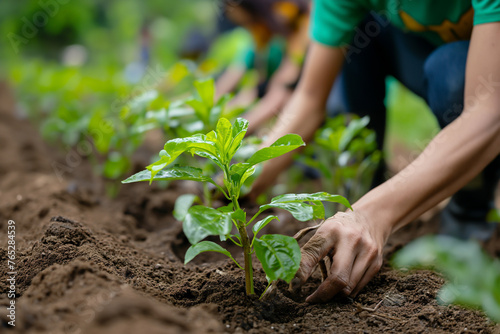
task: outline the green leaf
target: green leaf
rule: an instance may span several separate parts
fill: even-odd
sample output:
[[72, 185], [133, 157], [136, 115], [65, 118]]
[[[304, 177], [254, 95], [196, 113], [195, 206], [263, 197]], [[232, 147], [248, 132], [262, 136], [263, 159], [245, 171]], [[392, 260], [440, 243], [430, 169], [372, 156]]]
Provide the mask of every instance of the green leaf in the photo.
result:
[[202, 182], [209, 182], [215, 185], [215, 183], [210, 177], [203, 175], [202, 170], [198, 168], [183, 166], [179, 166], [177, 165], [173, 167], [166, 170], [158, 171], [152, 178], [152, 172], [148, 170], [145, 170], [135, 174], [123, 181], [124, 184], [129, 183], [145, 181], [161, 181], [184, 180], [188, 180]]
[[247, 120], [242, 118], [237, 118], [234, 123], [232, 127], [232, 140], [230, 146], [228, 150], [228, 155], [229, 159], [232, 159], [236, 152], [240, 147], [244, 137], [248, 129], [249, 124]]
[[217, 156], [217, 149], [215, 143], [207, 139], [205, 135], [196, 135], [189, 137], [170, 140], [165, 144], [164, 149], [160, 153], [160, 160], [146, 167], [147, 169], [151, 171], [153, 177], [159, 171], [171, 163], [181, 154], [188, 151], [188, 152], [209, 158], [218, 164], [221, 164]]
[[218, 211], [224, 213], [233, 213], [234, 209], [233, 211], [233, 205], [234, 204], [230, 203], [226, 206], [225, 206], [217, 208]]
[[315, 216], [315, 211], [312, 204], [300, 202], [296, 203], [280, 203], [261, 205], [260, 210], [261, 212], [271, 208], [277, 208], [285, 210], [291, 213], [296, 220], [303, 221], [307, 221], [315, 219], [324, 219], [324, 216]]
[[301, 253], [300, 248], [297, 242], [294, 238], [282, 235], [271, 234], [273, 235], [267, 235], [255, 240], [255, 245], [254, 245], [256, 256], [262, 264], [262, 266], [267, 276], [273, 281], [278, 279], [282, 279], [288, 283], [292, 280], [299, 268], [301, 259]]
[[202, 101], [208, 108], [212, 108], [214, 104], [215, 88], [214, 80], [215, 79], [211, 78], [206, 80], [200, 81], [196, 81], [195, 80], [194, 85]]
[[215, 252], [221, 253], [227, 256], [233, 260], [237, 265], [241, 267], [236, 261], [231, 254], [231, 253], [219, 245], [213, 242], [209, 241], [203, 241], [191, 246], [187, 251], [185, 255], [184, 264], [188, 263], [195, 257], [201, 253], [210, 251]]
[[246, 212], [241, 209], [238, 209], [232, 213], [232, 218], [236, 220], [240, 221], [244, 223], [246, 223]]
[[317, 192], [319, 193], [307, 194], [286, 194], [275, 197], [271, 200], [271, 204], [276, 203], [284, 203], [305, 202], [322, 201], [330, 202], [339, 203], [343, 205], [352, 210], [352, 208], [349, 202], [345, 197], [338, 195], [334, 195], [324, 192]]
[[202, 206], [193, 206], [188, 211], [183, 223], [183, 231], [191, 244], [195, 244], [202, 240], [206, 237], [212, 235], [219, 235], [222, 239], [231, 232], [232, 226], [231, 214], [221, 212], [215, 209]]
[[[230, 170], [230, 178], [236, 188], [240, 188], [242, 183], [255, 172], [255, 169], [250, 169], [255, 165], [259, 163], [287, 153], [298, 147], [305, 145], [300, 136], [291, 134], [282, 137], [269, 147], [261, 149], [256, 152], [244, 163], [239, 163], [231, 165]], [[246, 131], [248, 123], [243, 121], [238, 125], [241, 129], [242, 137]], [[240, 141], [237, 146], [241, 145]]]
[[208, 123], [206, 123], [207, 126], [212, 127], [216, 124], [221, 117], [222, 112], [222, 108], [219, 106], [214, 106], [208, 110]]
[[216, 131], [216, 136], [217, 140], [216, 144], [219, 150], [220, 157], [224, 157], [222, 163], [224, 164], [228, 162], [228, 157], [227, 159], [226, 153], [231, 143], [232, 126], [230, 122], [225, 118], [220, 118], [217, 124]]
[[[221, 108], [225, 108], [226, 104], [234, 97], [234, 94], [230, 93], [228, 94], [226, 94], [220, 97], [218, 101], [215, 104], [216, 106]], [[231, 117], [226, 117], [228, 116], [224, 115], [225, 118], [232, 119]]]
[[198, 118], [205, 123], [208, 123], [208, 114], [209, 110], [205, 105], [204, 103], [200, 101], [195, 99], [193, 99], [185, 101], [185, 104], [193, 108], [194, 111]]
[[235, 164], [231, 165], [229, 175], [230, 173], [230, 179], [233, 185], [233, 189], [237, 189], [238, 190], [238, 192], [241, 187], [241, 186], [250, 176], [254, 174], [256, 170], [255, 166], [249, 166], [248, 164], [244, 163], [237, 163], [239, 164]]
[[300, 136], [295, 134], [289, 134], [280, 138], [269, 147], [263, 148], [256, 152], [247, 162], [251, 166], [255, 165], [262, 162], [278, 157], [287, 153], [297, 148], [305, 145], [305, 144]]
[[124, 175], [127, 171], [130, 166], [130, 162], [129, 159], [118, 152], [111, 152], [108, 157], [104, 165], [103, 172], [104, 176], [111, 179], [116, 179]]
[[240, 182], [240, 185], [244, 183], [247, 179], [255, 173], [257, 167], [253, 166], [251, 168], [247, 169], [243, 175], [242, 176], [239, 182]]
[[339, 142], [339, 151], [345, 151], [350, 143], [368, 124], [370, 120], [369, 116], [366, 116], [360, 119], [355, 119], [350, 122], [343, 132]]
[[257, 222], [256, 222], [252, 228], [253, 233], [256, 234], [266, 226], [273, 220], [275, 220], [275, 219], [279, 221], [279, 218], [276, 216], [269, 216], [264, 219]]
[[304, 221], [315, 219], [325, 219], [325, 214], [324, 207], [322, 203], [323, 201], [339, 203], [344, 205], [347, 207], [352, 209], [347, 199], [339, 195], [333, 195], [323, 192], [311, 194], [287, 194], [276, 197], [272, 199], [271, 203], [263, 205], [259, 208], [261, 212], [271, 208], [280, 208], [289, 211], [297, 220]]
[[191, 194], [185, 194], [178, 197], [175, 203], [173, 214], [174, 216], [177, 220], [182, 222], [185, 218], [188, 213], [189, 209], [198, 198], [198, 196]]

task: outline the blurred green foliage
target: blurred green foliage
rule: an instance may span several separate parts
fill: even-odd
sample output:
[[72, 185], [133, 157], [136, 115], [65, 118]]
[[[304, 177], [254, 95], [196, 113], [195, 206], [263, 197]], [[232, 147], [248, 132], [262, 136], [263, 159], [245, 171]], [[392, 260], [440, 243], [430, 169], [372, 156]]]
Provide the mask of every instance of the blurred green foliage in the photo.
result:
[[[327, 192], [341, 195], [345, 197], [351, 202], [355, 202], [370, 189], [374, 174], [382, 157], [382, 153], [377, 148], [375, 132], [367, 128], [369, 117], [359, 118], [354, 115], [346, 115], [342, 114], [328, 120], [315, 134], [314, 139], [305, 149], [303, 154], [296, 156], [297, 160], [312, 168], [319, 170], [321, 174], [321, 189]], [[331, 213], [337, 212], [336, 207]]]
[[[252, 42], [249, 33], [239, 28], [214, 40], [206, 56], [196, 62], [186, 61], [179, 62], [179, 51], [188, 32], [196, 27], [209, 39], [213, 36], [220, 9], [216, 0], [162, 1], [111, 0], [106, 2], [94, 0], [27, 0], [22, 2], [0, 1], [0, 34], [5, 37], [0, 40], [0, 77], [6, 77], [15, 88], [19, 112], [39, 125], [43, 136], [67, 149], [90, 141], [97, 154], [88, 157], [94, 160], [98, 173], [116, 180], [131, 167], [128, 159], [141, 143], [145, 132], [157, 128], [162, 128], [167, 138], [182, 137], [200, 131], [208, 131], [215, 124], [221, 104], [210, 105], [205, 113], [209, 118], [202, 120], [192, 116], [204, 114], [203, 98], [196, 103], [201, 94], [192, 89], [196, 81], [215, 75], [234, 60]], [[390, 116], [396, 109], [395, 118], [390, 122], [389, 129], [399, 129], [396, 136], [410, 145], [422, 134], [428, 135], [428, 122], [423, 120], [422, 105], [409, 93], [395, 84], [388, 97]], [[149, 45], [149, 64], [142, 64], [144, 73], [138, 82], [127, 79], [126, 70], [130, 64], [140, 62], [143, 43]], [[61, 59], [66, 46], [79, 44], [86, 55], [80, 64], [67, 65]], [[232, 120], [243, 110], [235, 110], [225, 116]], [[148, 27], [149, 33], [144, 37], [143, 27]], [[246, 80], [253, 83], [251, 72]], [[191, 114], [185, 111], [191, 107]]]
[[400, 145], [409, 150], [421, 152], [427, 144], [439, 131], [439, 127], [436, 120], [425, 101], [414, 94], [396, 80], [392, 78], [387, 81], [387, 90], [388, 94], [386, 98], [387, 113], [387, 132], [386, 136], [387, 140], [386, 150], [390, 158], [391, 150], [396, 145]]
[[500, 223], [500, 209], [493, 209], [488, 213], [487, 217], [487, 221], [491, 223]]
[[[5, 38], [0, 41], [2, 59], [14, 60], [22, 56], [41, 58], [57, 59], [59, 52], [66, 46], [72, 44], [80, 44], [86, 47], [93, 63], [106, 62], [114, 62], [122, 64], [132, 61], [136, 57], [139, 34], [143, 26], [148, 26], [151, 33], [152, 56], [153, 60], [171, 65], [177, 58], [177, 51], [182, 43], [186, 33], [192, 26], [200, 26], [209, 34], [215, 30], [214, 18], [219, 13], [214, 1], [208, 0], [172, 1], [150, 0], [146, 1], [122, 0], [99, 1], [95, 0], [27, 0], [25, 1], [0, 1], [0, 31]], [[11, 42], [18, 37], [24, 42], [18, 45], [19, 53]], [[36, 32], [31, 34], [27, 26], [32, 26]]]
[[[6, 77], [14, 89], [18, 105], [17, 112], [20, 117], [27, 117], [39, 126], [44, 138], [59, 145], [65, 151], [75, 150], [93, 162], [97, 173], [111, 179], [118, 179], [131, 168], [130, 157], [142, 143], [145, 133], [156, 128], [172, 128], [175, 122], [174, 118], [158, 119], [152, 112], [176, 109], [178, 116], [186, 116], [187, 105], [180, 109], [186, 96], [193, 94], [193, 85], [199, 79], [214, 73], [230, 63], [244, 46], [245, 33], [240, 30], [225, 35], [212, 47], [207, 56], [198, 63], [187, 61], [179, 62], [179, 51], [189, 30], [198, 27], [209, 39], [215, 28], [215, 19], [219, 13], [216, 0], [193, 0], [185, 2], [115, 0], [107, 1], [30, 0], [23, 2], [0, 2], [0, 32], [4, 38], [0, 42], [0, 77]], [[78, 44], [76, 63], [63, 60], [68, 46]], [[140, 70], [132, 81], [127, 71], [132, 63]], [[215, 106], [220, 111], [228, 97]], [[195, 128], [185, 134], [195, 133]], [[167, 136], [176, 134], [165, 132]]]
[[494, 321], [500, 322], [500, 260], [492, 258], [485, 253], [476, 241], [463, 241], [446, 236], [427, 236], [416, 240], [406, 246], [395, 255], [392, 263], [397, 267], [429, 267], [443, 273], [448, 281], [442, 288], [438, 295], [438, 301], [444, 304], [459, 304], [467, 307], [480, 308]]

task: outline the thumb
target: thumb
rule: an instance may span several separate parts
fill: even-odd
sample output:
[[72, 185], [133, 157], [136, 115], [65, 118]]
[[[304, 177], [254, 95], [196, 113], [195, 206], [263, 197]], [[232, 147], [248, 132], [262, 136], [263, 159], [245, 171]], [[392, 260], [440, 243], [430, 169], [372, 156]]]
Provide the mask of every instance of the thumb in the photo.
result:
[[333, 241], [329, 238], [325, 238], [321, 233], [317, 233], [301, 248], [301, 261], [299, 269], [295, 277], [290, 283], [290, 290], [296, 291], [305, 283], [312, 273], [314, 269], [320, 260], [324, 258], [329, 252], [333, 246]]

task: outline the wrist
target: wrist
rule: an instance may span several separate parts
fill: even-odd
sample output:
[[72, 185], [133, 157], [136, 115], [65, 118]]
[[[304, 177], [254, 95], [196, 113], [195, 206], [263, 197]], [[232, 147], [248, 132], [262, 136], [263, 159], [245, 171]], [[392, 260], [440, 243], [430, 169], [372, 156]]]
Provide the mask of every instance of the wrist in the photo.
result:
[[390, 211], [386, 210], [381, 205], [377, 205], [377, 201], [366, 199], [366, 196], [361, 199], [352, 205], [354, 213], [362, 219], [368, 226], [371, 231], [378, 236], [379, 240], [384, 246], [389, 237], [395, 229], [396, 224], [391, 217]]

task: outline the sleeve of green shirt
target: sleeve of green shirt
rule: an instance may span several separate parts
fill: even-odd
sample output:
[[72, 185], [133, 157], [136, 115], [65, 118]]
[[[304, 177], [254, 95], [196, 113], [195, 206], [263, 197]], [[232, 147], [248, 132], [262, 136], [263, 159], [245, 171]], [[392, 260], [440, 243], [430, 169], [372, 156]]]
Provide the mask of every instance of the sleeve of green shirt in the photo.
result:
[[337, 47], [350, 43], [355, 33], [355, 28], [364, 18], [368, 14], [368, 10], [360, 0], [315, 0], [313, 6], [311, 30], [311, 39], [317, 42], [328, 46]]
[[496, 22], [500, 22], [500, 0], [473, 0], [474, 16], [474, 25]]

